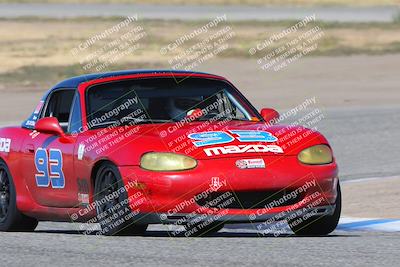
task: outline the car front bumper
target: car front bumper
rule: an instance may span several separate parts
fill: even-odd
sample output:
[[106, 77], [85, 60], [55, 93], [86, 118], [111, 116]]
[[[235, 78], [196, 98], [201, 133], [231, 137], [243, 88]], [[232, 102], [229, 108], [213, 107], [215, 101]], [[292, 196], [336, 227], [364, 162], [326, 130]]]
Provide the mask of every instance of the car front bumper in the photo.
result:
[[243, 159], [243, 157], [224, 159], [199, 160], [196, 169], [178, 172], [155, 172], [142, 169], [138, 166], [123, 166], [119, 167], [125, 185], [135, 185], [127, 187], [130, 207], [133, 212], [137, 214], [136, 219], [143, 223], [170, 223], [183, 224], [193, 220], [207, 220], [211, 218], [215, 221], [222, 221], [227, 223], [256, 222], [263, 221], [273, 218], [277, 220], [289, 218], [300, 211], [307, 213], [311, 213], [315, 216], [332, 214], [335, 208], [334, 204], [337, 196], [338, 171], [336, 163], [314, 166], [301, 164], [295, 156], [266, 156], [262, 157], [248, 157], [249, 159], [262, 158], [266, 164], [265, 168], [251, 169], [239, 169], [236, 165], [237, 160]]

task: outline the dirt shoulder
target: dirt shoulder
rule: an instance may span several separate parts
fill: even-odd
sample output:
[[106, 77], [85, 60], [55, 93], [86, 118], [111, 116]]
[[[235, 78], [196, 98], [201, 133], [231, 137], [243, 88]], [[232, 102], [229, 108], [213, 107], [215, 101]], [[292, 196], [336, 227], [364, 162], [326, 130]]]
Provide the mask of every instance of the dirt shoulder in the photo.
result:
[[400, 199], [398, 189], [400, 186], [400, 177], [393, 177], [391, 178], [386, 178], [356, 182], [348, 182], [342, 184], [343, 202], [342, 216], [372, 218], [389, 218], [400, 219], [400, 207], [398, 203]]
[[[142, 28], [143, 37], [137, 43], [138, 49], [121, 58], [112, 64], [111, 68], [122, 68], [130, 65], [134, 67], [143, 67], [144, 63], [160, 66], [165, 66], [172, 57], [179, 55], [188, 49], [201, 43], [206, 39], [229, 27], [230, 38], [221, 37], [226, 49], [216, 54], [215, 58], [225, 58], [256, 59], [265, 56], [266, 52], [275, 50], [302, 36], [312, 36], [301, 41], [314, 40], [307, 48], [314, 48], [306, 56], [341, 56], [365, 54], [370, 55], [376, 55], [400, 53], [400, 23], [330, 23], [314, 22], [272, 43], [266, 50], [260, 51], [251, 57], [249, 51], [255, 47], [260, 47], [264, 41], [292, 26], [297, 22], [291, 21], [259, 22], [255, 21], [243, 22], [233, 22], [228, 20], [217, 26], [180, 44], [166, 55], [161, 54], [160, 49], [173, 45], [175, 41], [184, 36], [205, 25], [207, 21], [188, 22], [176, 21], [139, 20], [131, 25]], [[2, 63], [0, 67], [0, 83], [20, 81], [27, 82], [41, 82], [40, 78], [47, 70], [51, 69], [49, 78], [56, 78], [51, 73], [58, 70], [74, 74], [84, 73], [80, 60], [96, 52], [125, 35], [129, 28], [123, 29], [118, 33], [113, 33], [92, 44], [77, 56], [73, 56], [71, 51], [85, 43], [89, 38], [101, 33], [121, 22], [122, 18], [60, 19], [42, 19], [38, 18], [26, 19], [0, 20], [0, 59]], [[314, 29], [318, 29], [318, 33], [307, 35]]]

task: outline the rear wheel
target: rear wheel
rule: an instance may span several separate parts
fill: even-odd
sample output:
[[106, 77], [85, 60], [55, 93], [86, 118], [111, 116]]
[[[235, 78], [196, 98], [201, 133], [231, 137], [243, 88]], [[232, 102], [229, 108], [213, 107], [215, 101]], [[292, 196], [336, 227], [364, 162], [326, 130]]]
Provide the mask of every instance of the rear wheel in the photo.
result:
[[318, 216], [311, 217], [305, 220], [301, 220], [300, 223], [296, 222], [298, 220], [290, 221], [288, 223], [293, 232], [297, 235], [327, 235], [336, 229], [340, 218], [341, 210], [341, 193], [340, 186], [338, 183], [337, 190], [337, 197], [335, 203], [336, 204], [334, 213], [332, 215]]
[[26, 216], [18, 211], [16, 204], [16, 192], [12, 177], [7, 166], [4, 162], [0, 160], [0, 231], [17, 231], [28, 232], [34, 230], [38, 224], [37, 220]]
[[121, 176], [117, 167], [109, 163], [104, 163], [99, 169], [96, 176], [95, 185], [95, 200], [98, 205], [96, 205], [97, 219], [101, 226], [101, 234], [106, 235], [139, 235], [144, 233], [147, 229], [147, 225], [136, 224], [131, 218], [132, 211], [129, 206], [127, 192], [122, 188], [124, 187]]

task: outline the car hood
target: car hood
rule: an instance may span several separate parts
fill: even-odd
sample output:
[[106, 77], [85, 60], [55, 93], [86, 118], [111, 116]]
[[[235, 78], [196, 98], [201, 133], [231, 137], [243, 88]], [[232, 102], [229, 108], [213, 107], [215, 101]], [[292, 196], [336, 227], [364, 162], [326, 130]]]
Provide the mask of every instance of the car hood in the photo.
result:
[[[112, 138], [108, 138], [108, 149], [103, 151], [109, 157], [114, 158], [122, 165], [134, 165], [139, 164], [140, 158], [144, 153], [151, 152], [170, 152], [182, 154], [198, 159], [208, 160], [215, 158], [249, 157], [260, 156], [275, 156], [273, 155], [290, 156], [297, 155], [302, 149], [318, 144], [328, 144], [327, 140], [317, 131], [299, 126], [295, 126], [277, 125], [269, 126], [261, 122], [255, 122], [231, 121], [225, 123], [221, 121], [219, 122], [202, 122], [180, 123], [147, 124], [125, 127], [119, 127], [113, 130]], [[234, 138], [231, 142], [204, 146], [197, 146], [193, 144], [196, 140], [189, 138], [190, 134], [212, 132], [227, 133]], [[271, 134], [275, 141], [267, 142], [257, 142], [259, 141], [247, 142], [242, 140], [233, 132], [238, 131], [263, 131]], [[95, 133], [98, 137], [100, 131]]]

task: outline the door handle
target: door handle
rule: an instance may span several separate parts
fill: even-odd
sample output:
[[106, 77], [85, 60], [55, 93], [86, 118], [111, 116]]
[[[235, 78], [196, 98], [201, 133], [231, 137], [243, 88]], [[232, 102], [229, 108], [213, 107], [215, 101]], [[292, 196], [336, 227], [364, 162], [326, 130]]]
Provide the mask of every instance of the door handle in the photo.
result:
[[26, 147], [26, 152], [30, 153], [34, 153], [35, 150], [33, 144], [28, 144]]

